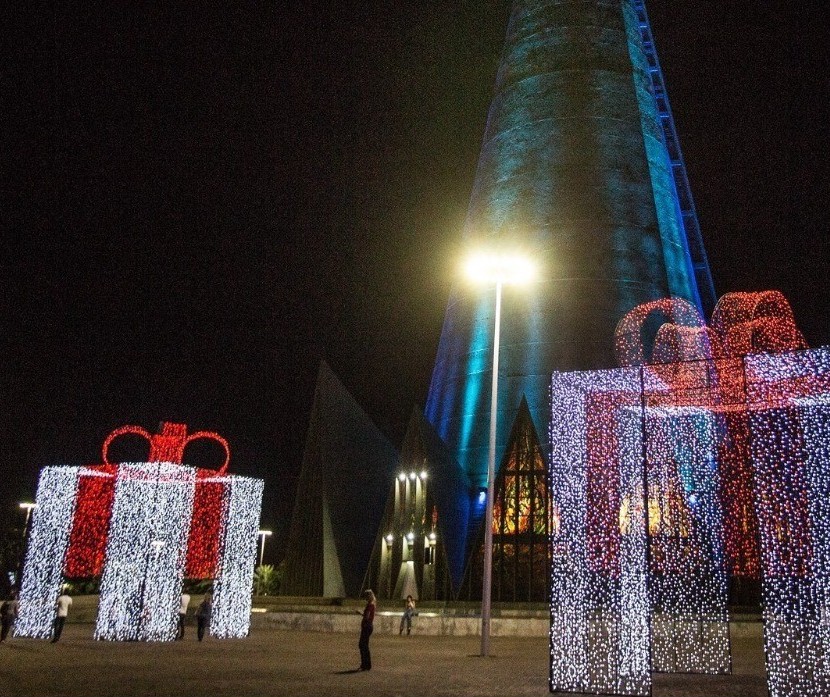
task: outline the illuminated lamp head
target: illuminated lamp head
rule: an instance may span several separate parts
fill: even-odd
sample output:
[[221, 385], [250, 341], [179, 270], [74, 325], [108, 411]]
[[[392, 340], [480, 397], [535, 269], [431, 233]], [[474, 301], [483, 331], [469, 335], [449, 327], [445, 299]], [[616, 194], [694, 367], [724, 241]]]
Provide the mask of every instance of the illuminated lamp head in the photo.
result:
[[529, 255], [495, 249], [476, 252], [468, 256], [464, 265], [464, 272], [466, 277], [473, 282], [490, 285], [498, 283], [506, 285], [525, 285], [531, 283], [537, 278], [538, 269], [536, 264]]

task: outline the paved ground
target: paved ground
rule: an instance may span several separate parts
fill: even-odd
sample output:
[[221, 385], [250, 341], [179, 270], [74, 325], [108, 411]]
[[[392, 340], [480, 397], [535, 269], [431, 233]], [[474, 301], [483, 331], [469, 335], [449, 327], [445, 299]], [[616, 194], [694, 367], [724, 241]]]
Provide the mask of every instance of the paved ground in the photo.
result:
[[[7, 697], [174, 695], [178, 697], [263, 696], [320, 697], [331, 696], [413, 696], [518, 697], [547, 695], [547, 643], [541, 638], [493, 638], [491, 658], [478, 658], [479, 640], [475, 637], [377, 635], [372, 637], [373, 671], [353, 672], [358, 664], [357, 635], [254, 629], [248, 639], [224, 641], [208, 639], [198, 644], [192, 626], [184, 642], [161, 644], [95, 642], [91, 638], [92, 624], [69, 624], [59, 644], [17, 638], [0, 646], [0, 696]], [[740, 639], [733, 641], [734, 675], [726, 676], [656, 675], [654, 697], [766, 697], [761, 639]]]

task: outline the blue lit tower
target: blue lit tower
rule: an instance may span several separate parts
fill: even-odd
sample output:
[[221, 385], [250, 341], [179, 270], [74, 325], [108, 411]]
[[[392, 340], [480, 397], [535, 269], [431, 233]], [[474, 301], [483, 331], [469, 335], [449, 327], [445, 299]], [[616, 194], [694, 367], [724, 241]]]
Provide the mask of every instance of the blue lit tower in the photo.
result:
[[[543, 265], [542, 278], [528, 290], [504, 290], [500, 363], [498, 458], [502, 455], [524, 395], [539, 436], [546, 434], [547, 386], [552, 371], [612, 367], [613, 334], [617, 321], [636, 304], [672, 294], [711, 310], [715, 295], [681, 155], [643, 2], [639, 0], [515, 0], [463, 234], [470, 247], [522, 246]], [[450, 298], [426, 408], [426, 416], [449, 446], [475, 486], [486, 486], [490, 375], [494, 304], [494, 291], [457, 285]]]

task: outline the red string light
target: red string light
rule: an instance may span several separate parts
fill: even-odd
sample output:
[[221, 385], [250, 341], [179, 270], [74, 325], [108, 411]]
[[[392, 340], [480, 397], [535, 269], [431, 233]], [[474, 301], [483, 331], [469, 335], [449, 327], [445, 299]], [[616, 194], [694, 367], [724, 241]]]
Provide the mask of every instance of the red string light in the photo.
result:
[[[826, 666], [830, 656], [830, 376], [830, 350], [807, 350], [787, 302], [778, 292], [732, 294], [721, 299], [710, 327], [702, 326], [684, 301], [656, 301], [636, 309], [618, 326], [616, 349], [624, 369], [553, 374], [551, 388], [551, 489], [561, 508], [551, 570], [551, 685], [570, 690], [635, 694], [649, 690], [649, 672], [722, 672], [730, 669], [726, 574], [761, 577], [767, 674], [772, 697], [826, 693]], [[654, 313], [667, 320], [654, 332]], [[654, 338], [650, 349], [643, 342], [649, 331]], [[706, 627], [700, 635], [687, 630], [692, 626]]]
[[[252, 583], [263, 481], [226, 474], [230, 456], [228, 443], [215, 433], [199, 432], [188, 435], [186, 424], [163, 423], [159, 433], [150, 436], [142, 427], [127, 426], [114, 430], [104, 441], [102, 456], [104, 464], [85, 467], [45, 467], [42, 473], [23, 579], [19, 636], [47, 636], [51, 621], [50, 611], [63, 578], [101, 576], [101, 589], [95, 637], [113, 640], [170, 640], [175, 638], [183, 577], [213, 579], [214, 599], [210, 633], [221, 638], [246, 636], [249, 627]], [[186, 446], [193, 441], [206, 438], [219, 442], [226, 454], [220, 470], [196, 469], [181, 463]], [[139, 435], [150, 442], [148, 462], [110, 464], [109, 448], [114, 439], [127, 434]]]
[[163, 422], [159, 433], [151, 434], [140, 426], [126, 425], [113, 430], [104, 441], [102, 449], [103, 465], [95, 465], [82, 468], [79, 480], [77, 500], [66, 559], [66, 575], [70, 578], [81, 578], [99, 576], [103, 569], [115, 487], [115, 474], [117, 466], [109, 462], [109, 450], [113, 441], [125, 435], [137, 435], [147, 440], [150, 448], [146, 461], [182, 464], [186, 446], [196, 440], [208, 439], [218, 443], [224, 450], [225, 458], [219, 470], [197, 469], [193, 511], [188, 542], [185, 576], [189, 578], [213, 578], [216, 572], [220, 545], [224, 489], [225, 483], [222, 478], [226, 474], [230, 459], [230, 450], [227, 441], [217, 433], [200, 431], [188, 435], [186, 424]]
[[102, 573], [105, 559], [107, 536], [111, 516], [115, 484], [115, 465], [102, 465], [82, 468], [78, 483], [77, 500], [69, 542], [69, 548], [65, 564], [65, 575], [70, 578], [80, 578], [98, 576]]
[[[650, 371], [671, 387], [669, 393], [650, 396], [649, 404], [703, 406], [716, 412], [728, 435], [717, 444], [725, 522], [725, 550], [731, 575], [755, 578], [759, 576], [758, 522], [753, 507], [745, 398], [746, 388], [742, 357], [756, 353], [779, 353], [806, 348], [806, 343], [795, 322], [791, 308], [785, 297], [778, 291], [727, 293], [719, 301], [713, 313], [710, 327], [705, 325], [696, 308], [685, 300], [674, 298], [656, 300], [636, 307], [619, 322], [615, 332], [615, 349], [620, 366], [643, 365], [649, 352], [643, 340], [645, 325], [656, 314], [666, 320], [656, 332], [651, 351]], [[811, 392], [815, 386], [804, 384], [801, 389]], [[775, 388], [768, 385], [764, 388], [774, 394]]]

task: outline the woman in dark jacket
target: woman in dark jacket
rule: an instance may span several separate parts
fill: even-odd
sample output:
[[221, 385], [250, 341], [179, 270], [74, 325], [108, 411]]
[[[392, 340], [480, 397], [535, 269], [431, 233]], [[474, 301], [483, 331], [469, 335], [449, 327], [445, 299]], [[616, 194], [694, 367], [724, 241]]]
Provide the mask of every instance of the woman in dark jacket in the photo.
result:
[[369, 647], [369, 639], [373, 630], [373, 623], [376, 606], [376, 597], [372, 590], [365, 590], [364, 595], [367, 599], [367, 603], [362, 614], [360, 639], [358, 645], [360, 650], [361, 660], [360, 670], [371, 670], [371, 657]]
[[197, 635], [198, 641], [202, 641], [206, 630], [209, 626], [212, 614], [212, 595], [208, 592], [197, 608], [196, 612], [197, 622]]

